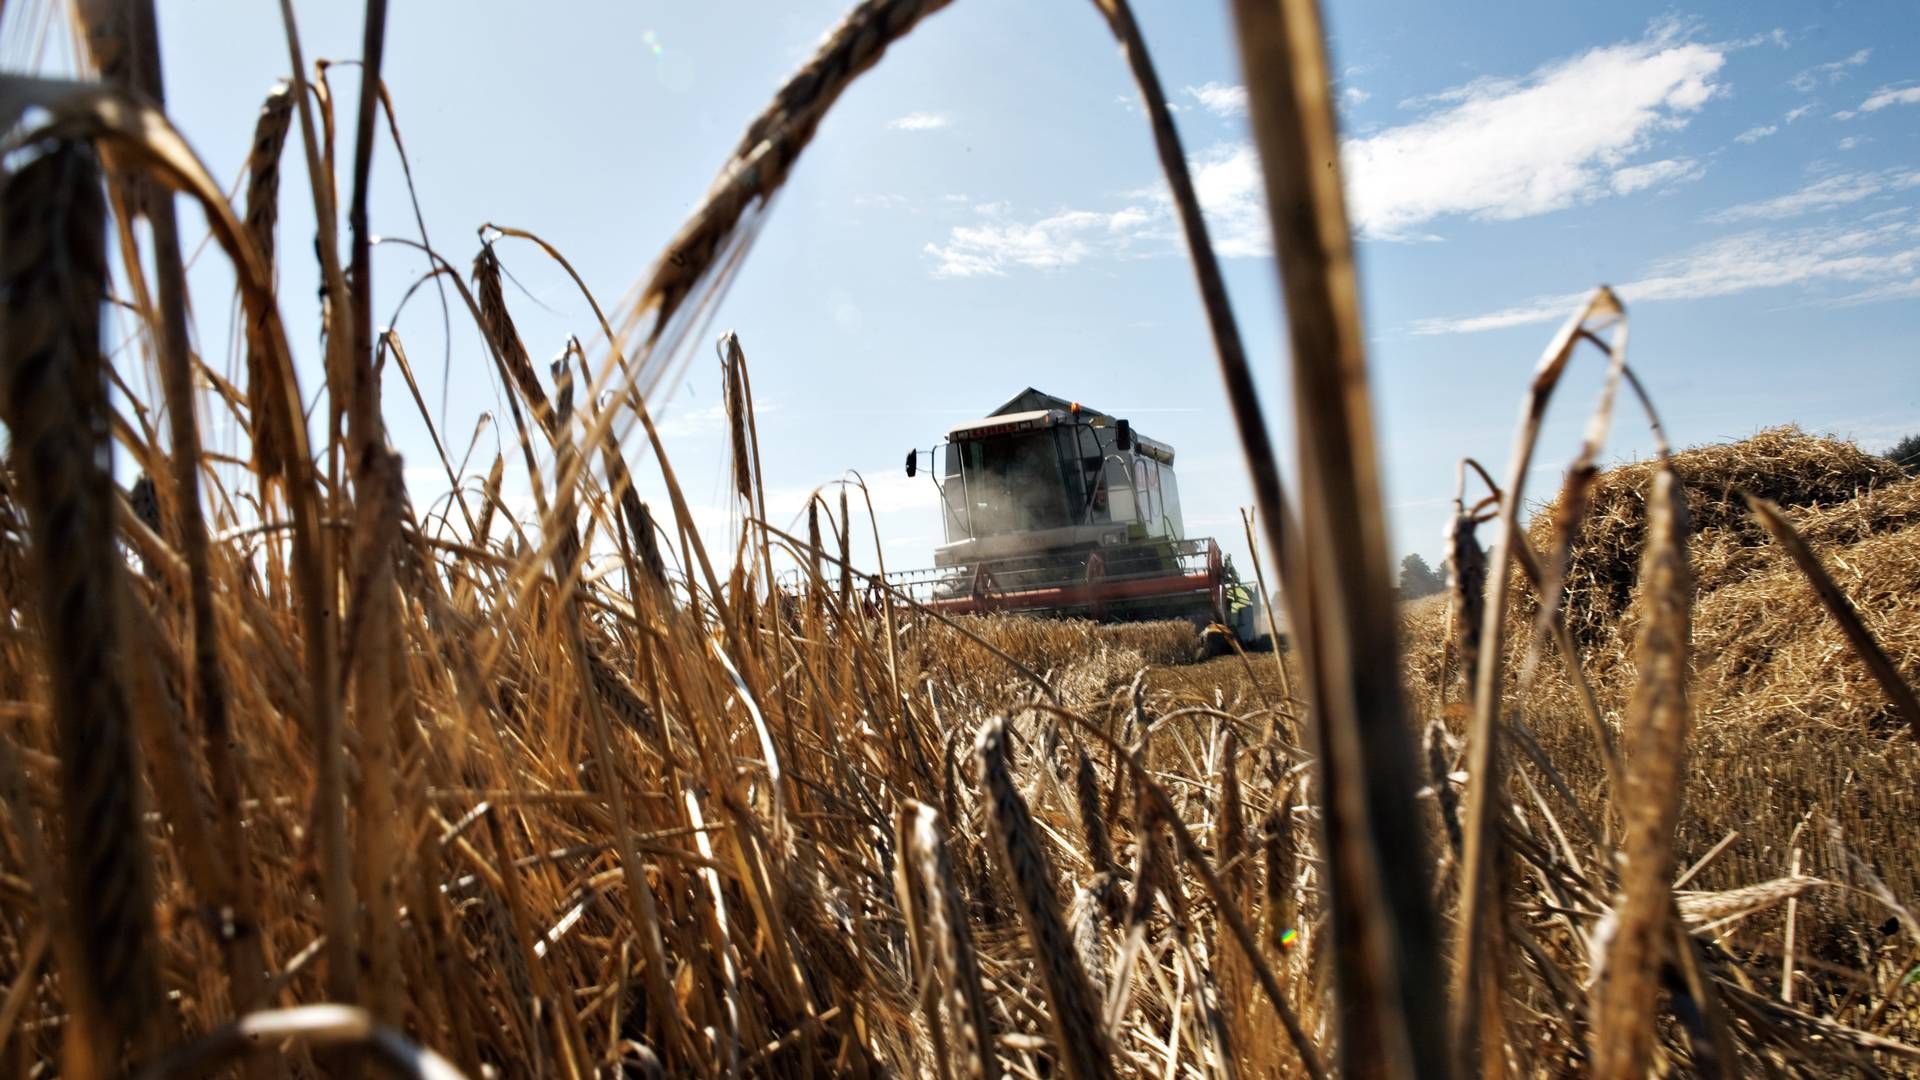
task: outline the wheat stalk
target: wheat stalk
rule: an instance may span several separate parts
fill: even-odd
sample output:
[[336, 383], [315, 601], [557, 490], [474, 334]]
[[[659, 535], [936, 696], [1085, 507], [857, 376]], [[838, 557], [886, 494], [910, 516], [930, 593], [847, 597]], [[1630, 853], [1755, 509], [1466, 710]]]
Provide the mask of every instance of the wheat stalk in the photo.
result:
[[1426, 837], [1413, 800], [1419, 772], [1403, 696], [1389, 565], [1352, 244], [1344, 200], [1324, 33], [1314, 0], [1235, 0], [1234, 12], [1256, 146], [1259, 151], [1290, 336], [1297, 439], [1300, 453], [1300, 535], [1283, 556], [1296, 633], [1303, 644], [1320, 759], [1329, 904], [1338, 974], [1340, 1047], [1350, 1072], [1414, 1076], [1445, 1069], [1447, 1036], [1431, 1004], [1440, 998], [1441, 971], [1427, 874]]

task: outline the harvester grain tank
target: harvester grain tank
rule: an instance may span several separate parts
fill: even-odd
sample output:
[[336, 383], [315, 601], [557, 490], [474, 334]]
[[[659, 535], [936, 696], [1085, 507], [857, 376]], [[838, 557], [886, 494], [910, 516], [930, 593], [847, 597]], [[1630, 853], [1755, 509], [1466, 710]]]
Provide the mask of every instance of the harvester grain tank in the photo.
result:
[[987, 416], [952, 427], [944, 443], [906, 456], [907, 475], [928, 474], [941, 493], [945, 542], [934, 551], [934, 567], [889, 576], [924, 602], [945, 613], [1012, 612], [1081, 616], [1106, 621], [1183, 617], [1199, 624], [1244, 622], [1251, 594], [1239, 585], [1215, 540], [1184, 535], [1173, 447], [1138, 433], [1128, 421], [1029, 387]]

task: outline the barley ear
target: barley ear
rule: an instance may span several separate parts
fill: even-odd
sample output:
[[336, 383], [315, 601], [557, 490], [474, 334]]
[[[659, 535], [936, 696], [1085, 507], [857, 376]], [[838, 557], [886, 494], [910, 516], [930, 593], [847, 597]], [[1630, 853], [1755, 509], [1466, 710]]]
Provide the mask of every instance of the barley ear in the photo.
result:
[[[290, 85], [282, 80], [269, 92], [258, 117], [247, 163], [248, 176], [244, 223], [270, 272], [274, 262], [282, 152], [289, 133], [294, 101]], [[280, 429], [284, 422], [284, 412], [275, 402], [285, 395], [270, 384], [276, 370], [265, 355], [260, 332], [248, 334], [246, 357], [247, 385], [256, 471], [263, 477], [278, 476], [284, 467], [286, 436]]]
[[947, 850], [941, 816], [932, 807], [910, 800], [901, 807], [902, 864], [918, 877], [921, 921], [929, 962], [942, 979], [948, 1032], [960, 1069], [957, 1075], [973, 1080], [995, 1080], [999, 1075], [998, 1060], [994, 1052], [988, 1009], [981, 983], [978, 961], [968, 922], [966, 902], [959, 889]]
[[1115, 869], [1111, 841], [1102, 807], [1095, 768], [1083, 745], [1078, 749], [1076, 776], [1076, 801], [1087, 846], [1087, 854], [1095, 873], [1111, 873]]
[[724, 338], [722, 342], [723, 374], [726, 411], [729, 423], [730, 451], [733, 484], [738, 497], [750, 507], [753, 499], [752, 464], [747, 431], [749, 420], [741, 370], [745, 358], [727, 354]]
[[989, 830], [1002, 871], [1020, 908], [1027, 937], [1038, 968], [1056, 1039], [1055, 1051], [1066, 1074], [1074, 1080], [1094, 1080], [1114, 1075], [1093, 991], [1062, 916], [1052, 869], [1024, 800], [1017, 791], [1007, 757], [1006, 720], [998, 717], [984, 725], [976, 744], [977, 780], [988, 804]]
[[502, 270], [491, 244], [484, 244], [474, 260], [473, 273], [483, 329], [520, 398], [526, 401], [541, 429], [551, 438], [557, 430], [556, 418], [504, 299], [501, 282]]
[[[1474, 708], [1473, 695], [1475, 675], [1479, 665], [1480, 637], [1484, 616], [1488, 567], [1485, 553], [1476, 537], [1476, 518], [1462, 512], [1451, 519], [1446, 529], [1449, 606], [1452, 621], [1450, 626], [1456, 646], [1458, 667], [1464, 686], [1464, 698], [1469, 715]], [[1444, 700], [1445, 684], [1440, 689]]]
[[1291, 817], [1295, 788], [1291, 782], [1281, 788], [1263, 825], [1263, 849], [1266, 928], [1270, 947], [1278, 951], [1285, 946], [1287, 932], [1295, 929], [1298, 916], [1295, 885], [1298, 865], [1298, 850]]
[[[145, 1041], [158, 1015], [150, 858], [141, 821], [139, 767], [119, 661], [123, 563], [116, 549], [109, 421], [100, 338], [107, 279], [101, 171], [91, 148], [74, 142], [50, 145], [9, 179], [0, 195], [0, 402], [11, 437], [20, 498], [29, 518], [33, 574], [59, 752], [71, 947], [78, 969], [68, 973], [69, 1004], [81, 1023], [68, 1047], [104, 1058], [93, 1063], [110, 1071], [119, 1044]], [[84, 1064], [69, 1060], [72, 1072], [90, 1073]]]
[[1219, 814], [1219, 839], [1215, 856], [1216, 862], [1227, 868], [1226, 882], [1235, 900], [1242, 903], [1246, 899], [1249, 874], [1242, 856], [1247, 846], [1242, 792], [1238, 772], [1239, 741], [1236, 735], [1230, 731], [1223, 748], [1221, 770], [1221, 804]]
[[1640, 572], [1642, 613], [1634, 651], [1639, 675], [1626, 715], [1625, 861], [1614, 931], [1609, 943], [1597, 1000], [1594, 1030], [1594, 1075], [1605, 1080], [1635, 1080], [1648, 1074], [1656, 1031], [1655, 1009], [1662, 961], [1673, 904], [1670, 887], [1674, 872], [1674, 832], [1680, 809], [1688, 712], [1687, 687], [1691, 594], [1686, 548], [1687, 515], [1684, 487], [1669, 464], [1656, 474], [1649, 509], [1647, 539]]

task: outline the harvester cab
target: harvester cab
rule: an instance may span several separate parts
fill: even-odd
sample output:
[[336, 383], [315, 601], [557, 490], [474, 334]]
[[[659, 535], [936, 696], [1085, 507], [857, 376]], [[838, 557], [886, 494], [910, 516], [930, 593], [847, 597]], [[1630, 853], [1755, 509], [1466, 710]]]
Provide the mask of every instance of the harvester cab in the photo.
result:
[[909, 477], [925, 472], [940, 491], [945, 542], [935, 549], [933, 568], [888, 575], [933, 608], [949, 613], [1004, 611], [1083, 616], [1105, 621], [1184, 617], [1202, 625], [1231, 622], [1233, 602], [1246, 597], [1213, 539], [1188, 539], [1182, 521], [1173, 447], [1142, 435], [1126, 420], [1028, 388], [986, 417], [955, 426], [925, 455], [914, 449], [905, 460]]

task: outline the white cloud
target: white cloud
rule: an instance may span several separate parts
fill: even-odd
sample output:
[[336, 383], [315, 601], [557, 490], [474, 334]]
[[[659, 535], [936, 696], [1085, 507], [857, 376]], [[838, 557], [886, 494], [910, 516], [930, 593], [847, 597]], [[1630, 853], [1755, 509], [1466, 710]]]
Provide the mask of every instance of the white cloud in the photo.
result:
[[[1343, 152], [1352, 218], [1358, 230], [1373, 237], [1407, 241], [1439, 239], [1420, 225], [1450, 214], [1497, 221], [1537, 215], [1602, 198], [1621, 196], [1698, 178], [1704, 167], [1692, 158], [1643, 159], [1662, 135], [1679, 129], [1721, 89], [1715, 79], [1730, 46], [1690, 42], [1670, 23], [1638, 41], [1599, 47], [1515, 79], [1483, 79], [1421, 99], [1427, 115], [1346, 144]], [[1164, 184], [1133, 193], [1141, 201], [1119, 210], [1075, 208], [1025, 222], [1006, 220], [1004, 208], [993, 203], [991, 224], [953, 227], [945, 241], [926, 244], [936, 277], [1000, 275], [1018, 268], [1056, 269], [1100, 257], [1171, 249], [1179, 230]], [[1223, 257], [1264, 257], [1272, 252], [1258, 153], [1248, 141], [1232, 140], [1209, 146], [1188, 161], [1216, 250]], [[1209, 83], [1184, 88], [1201, 106], [1224, 115], [1245, 108], [1244, 88]]]
[[1146, 218], [1144, 211], [1132, 206], [1112, 214], [1083, 210], [1069, 210], [1029, 223], [1011, 222], [953, 227], [945, 244], [928, 243], [922, 250], [934, 260], [933, 274], [938, 277], [1002, 276], [1009, 268], [1058, 269], [1077, 264], [1096, 254], [1117, 251], [1127, 246], [1138, 223]]
[[1341, 91], [1342, 100], [1350, 107], [1357, 107], [1369, 101], [1372, 95], [1364, 89], [1357, 87], [1348, 87]]
[[1814, 66], [1796, 74], [1789, 82], [1793, 88], [1804, 93], [1811, 92], [1824, 83], [1836, 83], [1847, 77], [1848, 69], [1864, 65], [1870, 57], [1871, 49], [1865, 48], [1839, 60]]
[[950, 116], [944, 113], [912, 112], [889, 121], [888, 125], [889, 129], [908, 131], [924, 131], [941, 129], [951, 126], [952, 120]]
[[[1831, 300], [1838, 304], [1905, 296], [1902, 284], [1920, 271], [1920, 234], [1907, 214], [1892, 221], [1788, 230], [1757, 230], [1718, 239], [1653, 264], [1642, 277], [1617, 286], [1616, 291], [1630, 304], [1718, 297], [1759, 289], [1841, 283], [1866, 286], [1866, 290]], [[1474, 316], [1420, 320], [1413, 329], [1416, 334], [1466, 333], [1562, 320], [1572, 313], [1584, 294], [1572, 293], [1536, 297], [1517, 306]]]
[[1623, 195], [1662, 184], [1695, 180], [1703, 175], [1705, 168], [1690, 158], [1661, 160], [1614, 170], [1609, 184], [1616, 194]]
[[1749, 129], [1735, 136], [1735, 141], [1747, 144], [1753, 144], [1777, 132], [1777, 125], [1761, 125]]
[[1887, 170], [1873, 173], [1836, 173], [1813, 182], [1795, 191], [1769, 199], [1729, 207], [1707, 216], [1708, 223], [1725, 224], [1759, 220], [1778, 220], [1852, 204], [1887, 192], [1904, 190], [1920, 185], [1920, 171]]
[[1132, 232], [1147, 224], [1153, 216], [1145, 209], [1137, 206], [1129, 206], [1109, 216], [1107, 223], [1109, 232], [1118, 233]]
[[1263, 257], [1271, 253], [1271, 234], [1266, 215], [1265, 190], [1257, 152], [1250, 143], [1218, 144], [1190, 161], [1196, 196], [1208, 220], [1209, 232], [1216, 252], [1223, 257]]
[[1837, 144], [1838, 149], [1845, 151], [1849, 151], [1855, 149], [1865, 141], [1861, 137], [1855, 136], [1847, 136], [1839, 140]]
[[1794, 108], [1783, 115], [1783, 122], [1791, 124], [1811, 112], [1816, 106], [1810, 103]]
[[1903, 105], [1920, 104], [1920, 85], [1902, 88], [1881, 87], [1858, 107], [1860, 112], [1872, 112], [1895, 105]]
[[1656, 29], [1644, 40], [1600, 47], [1541, 68], [1522, 79], [1481, 79], [1407, 104], [1438, 107], [1421, 119], [1346, 143], [1343, 155], [1354, 221], [1361, 230], [1378, 237], [1400, 237], [1418, 225], [1449, 214], [1496, 220], [1542, 215], [1608, 194], [1612, 175], [1663, 133], [1678, 129], [1720, 89], [1713, 77], [1725, 62], [1724, 47], [1683, 40], [1672, 27]]
[[1757, 33], [1731, 43], [1730, 48], [1745, 49], [1771, 43], [1782, 49], [1790, 47], [1790, 40], [1783, 28], [1775, 28], [1769, 32]]
[[1185, 92], [1196, 100], [1199, 105], [1218, 116], [1229, 117], [1243, 115], [1247, 110], [1247, 92], [1244, 86], [1224, 84], [1214, 80], [1198, 86], [1187, 85]]
[[[1009, 209], [1005, 202], [975, 206], [987, 224], [951, 227], [945, 243], [928, 243], [923, 250], [931, 259], [935, 277], [1001, 276], [1013, 269], [1061, 269], [1095, 258], [1171, 250], [1180, 230], [1164, 183], [1131, 193], [1138, 200], [1111, 212], [1072, 208], [1030, 222], [1008, 221]], [[1197, 197], [1206, 216], [1214, 249], [1222, 258], [1261, 257], [1270, 254], [1271, 242], [1265, 211], [1264, 190], [1257, 154], [1249, 142], [1224, 142], [1191, 157], [1189, 165]]]
[[1866, 303], [1899, 299], [1920, 299], [1920, 276], [1901, 281], [1892, 281], [1837, 298], [1832, 302], [1836, 306], [1852, 306]]

